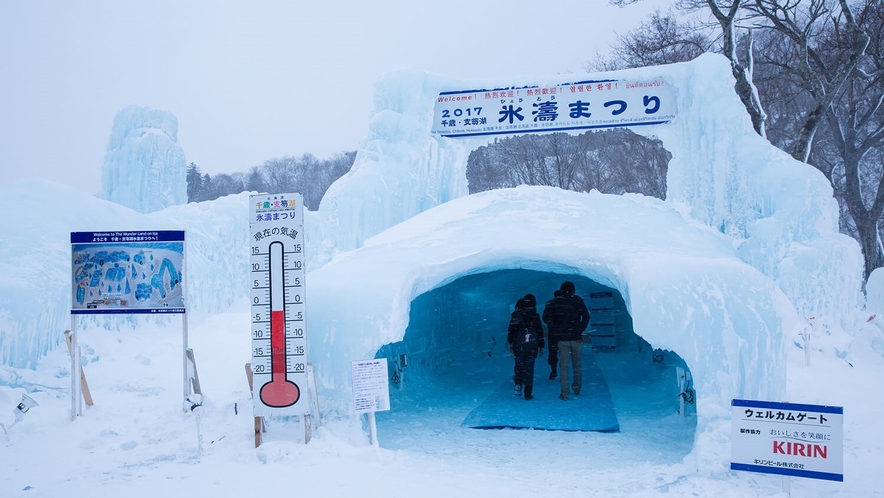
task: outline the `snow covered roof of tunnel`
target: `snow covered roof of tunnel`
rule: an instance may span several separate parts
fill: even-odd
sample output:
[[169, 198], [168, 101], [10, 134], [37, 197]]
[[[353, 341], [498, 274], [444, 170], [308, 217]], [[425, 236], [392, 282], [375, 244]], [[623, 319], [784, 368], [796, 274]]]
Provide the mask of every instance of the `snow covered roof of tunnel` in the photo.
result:
[[733, 397], [780, 399], [786, 384], [782, 332], [798, 323], [792, 304], [770, 279], [738, 258], [730, 238], [688, 219], [661, 200], [638, 195], [613, 195], [572, 192], [550, 187], [523, 186], [515, 188], [489, 191], [452, 200], [409, 219], [369, 239], [363, 247], [340, 255], [308, 276], [310, 355], [323, 366], [317, 374], [320, 395], [349, 399], [350, 361], [372, 357], [382, 345], [402, 340], [408, 325], [410, 304], [417, 296], [467, 275], [516, 268], [585, 276], [614, 288], [623, 295], [633, 319], [635, 332], [655, 346], [678, 352], [691, 368], [699, 397], [715, 396], [714, 403], [727, 405]]

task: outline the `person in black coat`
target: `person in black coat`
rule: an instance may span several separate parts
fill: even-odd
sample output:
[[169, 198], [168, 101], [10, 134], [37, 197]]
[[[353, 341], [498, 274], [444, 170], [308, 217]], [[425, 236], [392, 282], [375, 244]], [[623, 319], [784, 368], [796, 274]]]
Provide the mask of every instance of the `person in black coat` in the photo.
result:
[[534, 367], [536, 358], [545, 345], [541, 318], [536, 310], [536, 298], [531, 294], [526, 294], [523, 298], [519, 299], [512, 314], [508, 329], [507, 341], [514, 358], [514, 391], [516, 396], [521, 396], [523, 392], [525, 400], [533, 400], [533, 389]]
[[554, 311], [557, 304], [561, 301], [562, 297], [561, 289], [554, 290], [554, 298], [546, 302], [542, 318], [547, 327], [548, 364], [549, 364], [551, 371], [549, 376], [549, 380], [554, 380], [557, 376], [558, 354], [558, 340], [555, 321], [554, 323]]
[[[582, 388], [582, 373], [581, 360], [583, 341], [583, 334], [590, 322], [590, 314], [582, 298], [575, 294], [575, 286], [573, 282], [567, 281], [561, 284], [562, 298], [549, 303], [544, 311], [545, 320], [553, 328], [558, 340], [559, 372], [561, 379], [561, 389], [559, 398], [567, 402], [571, 391], [578, 396]], [[569, 373], [573, 373], [573, 378], [569, 384]]]

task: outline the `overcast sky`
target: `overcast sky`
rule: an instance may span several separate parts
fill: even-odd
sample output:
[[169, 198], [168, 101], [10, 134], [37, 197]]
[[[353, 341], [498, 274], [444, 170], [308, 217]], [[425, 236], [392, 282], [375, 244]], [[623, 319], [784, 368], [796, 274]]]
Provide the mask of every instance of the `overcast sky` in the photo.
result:
[[164, 0], [145, 2], [93, 1], [86, 2], [1, 0], [0, 13], [0, 185], [28, 176], [42, 176], [93, 194], [99, 191], [101, 168], [114, 115], [130, 103], [171, 112], [179, 119], [178, 141], [190, 161], [209, 174], [242, 172], [271, 158], [311, 153], [322, 159], [347, 150], [356, 150], [366, 135], [374, 84], [384, 73], [403, 66], [466, 80], [583, 72], [584, 63], [598, 51], [607, 52], [616, 32], [624, 34], [655, 8], [664, 9], [672, 0], [648, 0], [627, 8], [608, 7], [603, 0], [516, 1], [456, 0], [431, 3], [400, 0], [356, 0], [227, 2]]

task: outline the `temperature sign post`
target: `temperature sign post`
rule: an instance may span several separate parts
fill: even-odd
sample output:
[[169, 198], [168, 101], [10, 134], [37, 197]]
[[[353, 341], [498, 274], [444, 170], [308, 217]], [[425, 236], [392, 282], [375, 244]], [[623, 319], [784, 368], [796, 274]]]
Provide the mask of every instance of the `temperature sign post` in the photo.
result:
[[253, 374], [253, 404], [255, 417], [268, 417], [272, 415], [300, 415], [308, 412], [307, 343], [305, 325], [305, 276], [302, 196], [298, 194], [260, 194], [250, 196], [250, 248], [251, 366]]

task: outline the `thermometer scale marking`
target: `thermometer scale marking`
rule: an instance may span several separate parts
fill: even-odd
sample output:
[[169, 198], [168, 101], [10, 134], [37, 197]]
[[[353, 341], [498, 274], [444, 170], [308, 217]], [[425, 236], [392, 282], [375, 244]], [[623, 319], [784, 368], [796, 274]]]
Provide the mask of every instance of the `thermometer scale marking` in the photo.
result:
[[286, 317], [284, 246], [282, 242], [275, 241], [270, 243], [267, 270], [269, 289], [270, 312], [271, 380], [260, 388], [259, 395], [263, 403], [271, 407], [286, 407], [296, 404], [300, 396], [300, 389], [297, 384], [287, 379], [286, 364], [287, 359], [286, 342], [286, 329], [285, 325]]

